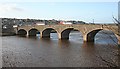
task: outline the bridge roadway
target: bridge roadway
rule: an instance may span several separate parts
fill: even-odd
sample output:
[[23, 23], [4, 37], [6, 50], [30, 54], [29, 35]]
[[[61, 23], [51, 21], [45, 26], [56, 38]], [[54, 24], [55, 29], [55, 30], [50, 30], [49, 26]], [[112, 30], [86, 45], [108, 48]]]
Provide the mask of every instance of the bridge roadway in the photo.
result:
[[61, 39], [69, 39], [69, 35], [72, 30], [77, 30], [81, 32], [83, 37], [83, 40], [89, 42], [94, 42], [94, 38], [97, 33], [102, 30], [108, 30], [113, 32], [117, 38], [118, 40], [118, 44], [120, 44], [120, 33], [118, 31], [119, 27], [118, 29], [118, 26], [114, 25], [109, 25], [95, 24], [96, 25], [90, 24], [73, 24], [71, 25], [37, 25], [27, 26], [23, 26], [17, 27], [16, 32], [16, 34], [23, 36], [37, 36], [35, 35], [39, 32], [40, 33], [40, 37], [43, 38], [50, 38], [50, 34], [52, 30], [56, 31], [58, 35], [58, 38]]

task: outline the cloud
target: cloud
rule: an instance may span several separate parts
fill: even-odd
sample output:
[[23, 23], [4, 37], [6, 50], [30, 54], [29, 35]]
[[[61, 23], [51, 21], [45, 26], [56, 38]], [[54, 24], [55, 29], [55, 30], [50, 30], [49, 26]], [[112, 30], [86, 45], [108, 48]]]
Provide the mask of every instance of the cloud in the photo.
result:
[[14, 12], [19, 12], [23, 11], [23, 9], [18, 7], [17, 4], [11, 4], [7, 3], [9, 4], [5, 3], [1, 3], [3, 4], [0, 4], [0, 11], [1, 13]]

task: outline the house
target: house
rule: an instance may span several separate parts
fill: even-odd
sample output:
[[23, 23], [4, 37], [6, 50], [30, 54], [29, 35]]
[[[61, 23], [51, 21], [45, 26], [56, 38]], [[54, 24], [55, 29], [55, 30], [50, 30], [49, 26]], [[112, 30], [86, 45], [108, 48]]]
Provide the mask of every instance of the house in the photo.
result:
[[43, 22], [37, 22], [36, 25], [45, 25], [45, 23]]
[[13, 28], [19, 27], [17, 25], [13, 25]]
[[60, 21], [59, 25], [60, 24], [73, 24], [73, 23], [65, 21]]

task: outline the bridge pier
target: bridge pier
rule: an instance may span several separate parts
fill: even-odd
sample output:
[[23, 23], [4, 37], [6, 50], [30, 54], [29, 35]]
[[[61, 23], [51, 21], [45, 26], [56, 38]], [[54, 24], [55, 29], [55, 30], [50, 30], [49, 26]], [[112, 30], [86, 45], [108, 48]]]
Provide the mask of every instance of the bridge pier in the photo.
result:
[[83, 41], [86, 42], [87, 42], [87, 40], [86, 35], [83, 35]]
[[68, 40], [69, 38], [69, 34], [65, 34], [63, 35], [60, 33], [58, 33], [58, 36], [59, 40], [65, 39]]
[[58, 39], [61, 40], [61, 33], [58, 33]]
[[50, 34], [44, 34], [44, 36], [41, 32], [40, 37], [43, 38], [50, 38]]
[[87, 35], [83, 35], [83, 41], [86, 42], [94, 42], [94, 38], [92, 37], [88, 37]]
[[27, 31], [26, 37], [29, 37], [29, 32]]

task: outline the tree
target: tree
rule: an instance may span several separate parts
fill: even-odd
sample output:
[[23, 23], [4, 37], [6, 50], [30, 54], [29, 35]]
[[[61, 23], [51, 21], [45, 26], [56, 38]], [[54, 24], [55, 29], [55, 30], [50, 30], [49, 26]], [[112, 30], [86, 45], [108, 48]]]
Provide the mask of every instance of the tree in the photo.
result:
[[[119, 67], [120, 65], [119, 66], [120, 62], [120, 45], [118, 45], [118, 42], [117, 44], [111, 36], [109, 37], [115, 42], [116, 46], [118, 46], [116, 51], [116, 49], [110, 53], [112, 54], [110, 55], [113, 55], [119, 59], [117, 59], [118, 61], [113, 60], [115, 59], [110, 59], [109, 57], [109, 60], [104, 58], [104, 57], [98, 54], [98, 55], [95, 56], [97, 57], [102, 60], [102, 61], [108, 65], [108, 67]], [[116, 21], [114, 22], [116, 26], [117, 25], [119, 30], [118, 33], [119, 37], [120, 35], [120, 21], [118, 20], [114, 17], [112, 18]], [[112, 48], [112, 46], [110, 44], [109, 46]], [[104, 32], [106, 34], [109, 36], [108, 34]]]

